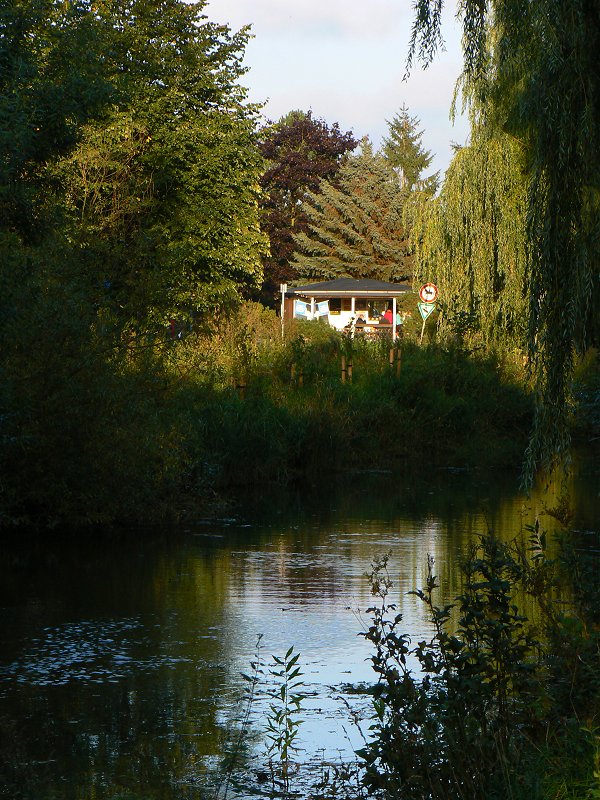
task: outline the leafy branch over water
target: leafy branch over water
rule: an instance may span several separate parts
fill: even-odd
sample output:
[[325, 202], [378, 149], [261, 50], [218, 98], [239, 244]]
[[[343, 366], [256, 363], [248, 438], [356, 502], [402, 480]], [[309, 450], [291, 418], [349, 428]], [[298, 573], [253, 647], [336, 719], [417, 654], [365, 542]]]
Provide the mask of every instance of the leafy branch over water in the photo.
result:
[[[376, 796], [414, 800], [567, 796], [554, 794], [568, 773], [589, 792], [597, 791], [592, 767], [595, 742], [594, 725], [600, 706], [598, 674], [600, 635], [586, 621], [593, 612], [593, 594], [583, 594], [572, 579], [574, 574], [546, 556], [542, 532], [537, 524], [530, 529], [530, 542], [505, 544], [492, 535], [482, 536], [469, 550], [461, 567], [465, 588], [452, 605], [436, 606], [433, 597], [439, 586], [432, 556], [428, 556], [426, 586], [413, 592], [426, 606], [433, 630], [431, 639], [413, 644], [401, 630], [402, 616], [388, 599], [391, 586], [387, 556], [375, 563], [371, 577], [372, 590], [381, 602], [370, 610], [374, 618], [365, 636], [374, 646], [373, 667], [378, 679], [374, 702], [375, 716], [370, 743], [358, 753], [364, 760], [366, 788]], [[537, 606], [536, 625], [522, 614], [515, 598], [531, 597]], [[580, 600], [565, 611], [556, 603], [557, 592], [567, 589]], [[411, 670], [410, 663], [418, 665], [418, 674]]]

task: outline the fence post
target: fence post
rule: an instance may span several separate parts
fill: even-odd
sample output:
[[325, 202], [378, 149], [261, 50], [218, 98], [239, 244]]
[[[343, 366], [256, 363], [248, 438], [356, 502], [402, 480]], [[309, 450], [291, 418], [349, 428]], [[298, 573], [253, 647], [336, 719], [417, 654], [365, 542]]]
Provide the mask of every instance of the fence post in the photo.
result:
[[237, 380], [236, 387], [238, 391], [240, 399], [244, 400], [246, 396], [246, 392], [247, 384], [245, 378], [242, 377]]

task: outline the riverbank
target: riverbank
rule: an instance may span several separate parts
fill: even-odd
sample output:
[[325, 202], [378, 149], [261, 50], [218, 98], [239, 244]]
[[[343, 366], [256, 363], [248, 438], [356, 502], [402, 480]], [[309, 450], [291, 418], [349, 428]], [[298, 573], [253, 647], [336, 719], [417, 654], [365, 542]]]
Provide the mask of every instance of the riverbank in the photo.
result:
[[15, 434], [6, 437], [1, 519], [5, 525], [30, 524], [43, 525], [156, 522], [216, 508], [234, 487], [323, 481], [351, 471], [393, 470], [405, 474], [429, 468], [490, 468], [519, 470], [532, 418], [532, 400], [514, 363], [497, 357], [405, 341], [397, 348], [388, 343], [346, 339], [322, 324], [298, 325], [283, 342], [276, 317], [255, 306], [242, 319], [222, 326], [219, 332], [170, 342], [159, 357], [130, 358], [128, 369], [105, 363], [102, 370], [73, 376], [69, 384], [60, 384], [58, 396], [31, 392], [28, 407], [18, 409], [8, 421]]

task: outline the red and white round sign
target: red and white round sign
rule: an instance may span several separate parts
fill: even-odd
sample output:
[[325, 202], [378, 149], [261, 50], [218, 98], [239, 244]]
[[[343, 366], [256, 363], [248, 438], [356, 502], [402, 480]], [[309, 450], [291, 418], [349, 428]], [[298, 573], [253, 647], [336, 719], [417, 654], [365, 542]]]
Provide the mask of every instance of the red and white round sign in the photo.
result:
[[438, 289], [436, 285], [432, 283], [426, 283], [419, 289], [419, 295], [422, 302], [427, 303], [434, 303], [437, 298], [438, 294]]

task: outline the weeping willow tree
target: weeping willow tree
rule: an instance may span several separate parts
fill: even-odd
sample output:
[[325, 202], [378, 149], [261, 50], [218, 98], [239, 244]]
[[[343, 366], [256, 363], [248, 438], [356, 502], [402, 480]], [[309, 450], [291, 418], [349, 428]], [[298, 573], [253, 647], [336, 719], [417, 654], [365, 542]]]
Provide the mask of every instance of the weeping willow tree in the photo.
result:
[[416, 251], [416, 277], [422, 282], [433, 280], [440, 290], [443, 312], [440, 317], [440, 333], [448, 338], [457, 336], [470, 342], [506, 350], [519, 349], [525, 346], [527, 322], [528, 273], [525, 240], [526, 188], [523, 172], [521, 147], [514, 139], [505, 135], [490, 137], [474, 136], [473, 143], [457, 152], [448, 170], [439, 197], [421, 204], [413, 232]]
[[[538, 390], [537, 412], [528, 451], [526, 479], [530, 480], [537, 466], [549, 467], [569, 450], [568, 415], [571, 380], [576, 357], [591, 344], [598, 321], [600, 214], [600, 58], [600, 5], [595, 0], [463, 0], [458, 5], [463, 25], [464, 71], [460, 86], [476, 120], [488, 130], [509, 132], [522, 146], [527, 174], [527, 207], [524, 227], [529, 263], [528, 322], [528, 348]], [[417, 0], [408, 66], [418, 59], [427, 65], [442, 42], [441, 19], [443, 0]]]

